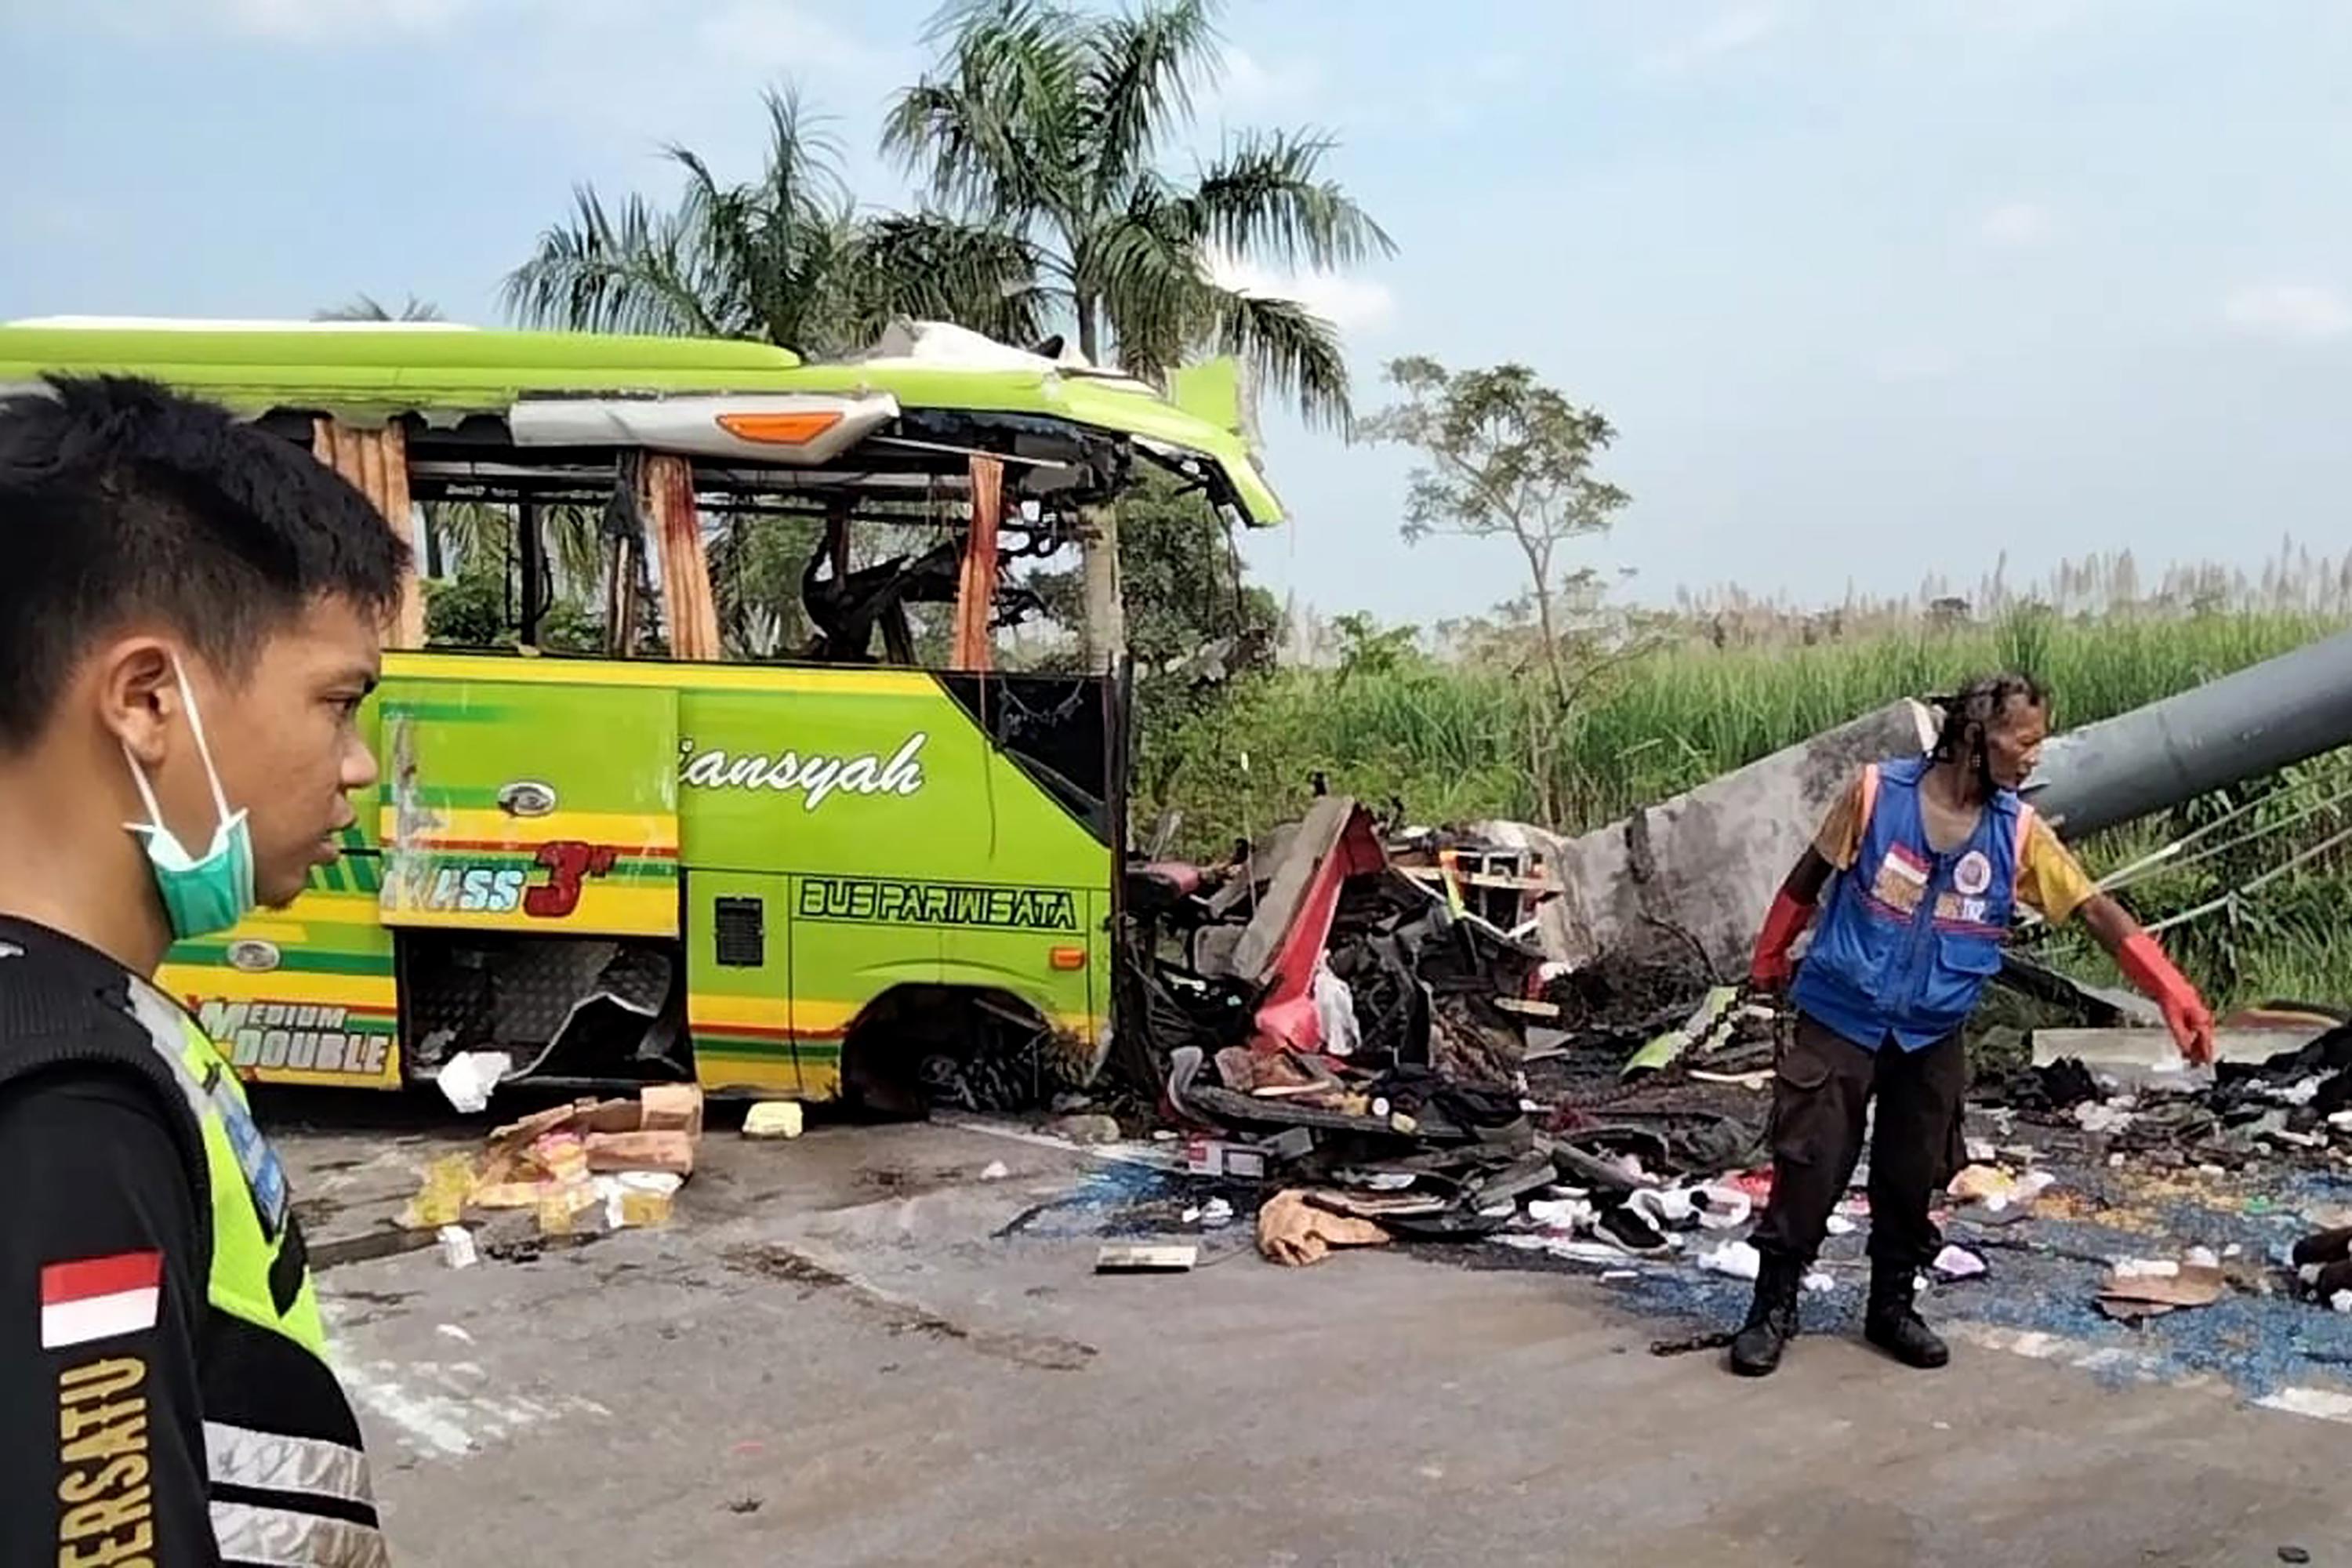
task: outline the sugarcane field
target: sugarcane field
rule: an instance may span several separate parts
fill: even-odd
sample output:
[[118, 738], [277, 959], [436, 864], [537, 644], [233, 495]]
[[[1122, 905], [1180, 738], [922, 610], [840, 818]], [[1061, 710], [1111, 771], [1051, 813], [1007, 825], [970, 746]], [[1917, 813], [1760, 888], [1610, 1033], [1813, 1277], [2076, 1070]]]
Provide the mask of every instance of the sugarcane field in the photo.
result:
[[519, 0], [127, 0], [79, 12], [0, 8], [0, 115], [21, 149], [0, 221], [0, 1564], [484, 1564], [2352, 1563], [2352, 231], [2338, 177], [2352, 12], [2194, 4], [1349, 5], [1179, 0], [680, 0], [663, 7]]

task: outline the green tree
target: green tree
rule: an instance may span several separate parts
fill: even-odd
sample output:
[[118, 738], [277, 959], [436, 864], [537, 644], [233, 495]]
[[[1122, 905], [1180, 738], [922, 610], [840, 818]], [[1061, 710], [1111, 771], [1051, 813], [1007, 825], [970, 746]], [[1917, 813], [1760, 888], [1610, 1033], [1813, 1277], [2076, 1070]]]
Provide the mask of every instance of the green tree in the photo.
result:
[[1573, 694], [1562, 611], [1594, 597], [1600, 579], [1590, 569], [1564, 570], [1561, 552], [1575, 541], [1605, 532], [1630, 497], [1595, 474], [1594, 463], [1616, 436], [1605, 418], [1539, 382], [1528, 367], [1514, 363], [1457, 373], [1427, 357], [1410, 357], [1391, 363], [1386, 376], [1403, 400], [1364, 421], [1364, 438], [1412, 447], [1426, 460], [1411, 476], [1402, 533], [1409, 543], [1437, 534], [1513, 541], [1525, 561], [1541, 659], [1563, 712]]
[[1039, 308], [1028, 245], [1003, 229], [929, 214], [875, 216], [860, 212], [839, 171], [839, 145], [792, 92], [764, 94], [769, 136], [762, 173], [749, 184], [723, 184], [699, 154], [674, 144], [666, 153], [685, 178], [677, 205], [665, 210], [634, 194], [613, 207], [591, 186], [577, 187], [571, 216], [543, 232], [533, 255], [509, 276], [503, 291], [509, 310], [526, 324], [586, 331], [752, 339], [822, 356], [862, 348], [896, 317], [949, 320], [1003, 338], [1026, 341], [1037, 324]]
[[[1129, 633], [1135, 670], [1134, 726], [1138, 757], [1137, 795], [1145, 802], [1162, 799], [1182, 758], [1180, 736], [1225, 701], [1237, 686], [1272, 670], [1283, 620], [1280, 605], [1266, 589], [1245, 583], [1231, 536], [1212, 506], [1171, 479], [1153, 473], [1122, 503], [1128, 514], [1121, 563], [1130, 605]], [[1076, 623], [1084, 595], [1081, 571], [1035, 573], [1029, 580], [1049, 615], [1066, 625]]]
[[1297, 302], [1224, 286], [1213, 271], [1218, 255], [1290, 267], [1340, 267], [1393, 249], [1387, 236], [1322, 168], [1333, 143], [1303, 132], [1240, 132], [1194, 180], [1176, 180], [1159, 167], [1166, 142], [1192, 120], [1192, 91], [1218, 70], [1214, 0], [1151, 0], [1137, 12], [1098, 16], [1036, 0], [965, 0], [940, 12], [928, 40], [943, 47], [936, 69], [898, 97], [885, 125], [884, 150], [927, 180], [932, 198], [983, 231], [1018, 236], [1030, 247], [1043, 300], [1075, 327], [1079, 351], [1091, 362], [1160, 375], [1203, 344], [1244, 357], [1266, 381], [1294, 396], [1307, 417], [1344, 424], [1349, 408], [1346, 366], [1335, 330]]

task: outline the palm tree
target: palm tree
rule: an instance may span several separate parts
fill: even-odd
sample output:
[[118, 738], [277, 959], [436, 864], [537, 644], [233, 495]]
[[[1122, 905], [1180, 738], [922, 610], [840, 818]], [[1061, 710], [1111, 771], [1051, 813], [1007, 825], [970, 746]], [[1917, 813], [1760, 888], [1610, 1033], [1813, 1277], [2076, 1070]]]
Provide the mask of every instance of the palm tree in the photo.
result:
[[839, 171], [839, 145], [791, 91], [764, 94], [770, 142], [761, 177], [749, 184], [723, 184], [699, 154], [674, 144], [665, 153], [686, 176], [682, 197], [665, 211], [633, 195], [613, 208], [591, 187], [577, 188], [571, 219], [543, 232], [535, 253], [506, 279], [505, 302], [524, 323], [577, 330], [754, 339], [822, 355], [862, 347], [897, 316], [951, 320], [1002, 338], [1024, 341], [1034, 331], [1039, 310], [1027, 245], [1006, 230], [932, 215], [874, 216], [860, 212]]
[[940, 13], [929, 40], [945, 46], [936, 71], [900, 95], [887, 120], [883, 149], [927, 181], [933, 199], [968, 222], [1023, 237], [1034, 247], [1046, 298], [1075, 325], [1080, 353], [1148, 375], [1164, 373], [1202, 345], [1244, 357], [1263, 378], [1292, 395], [1307, 418], [1345, 425], [1349, 403], [1344, 360], [1335, 329], [1295, 301], [1228, 287], [1216, 274], [1220, 258], [1327, 268], [1393, 251], [1389, 237], [1321, 169], [1331, 142], [1303, 132], [1247, 132], [1230, 136], [1221, 155], [1188, 183], [1160, 172], [1162, 143], [1192, 120], [1192, 88], [1217, 74], [1216, 0], [1151, 0], [1140, 11], [1113, 16], [1086, 15], [1044, 0], [962, 0]]
[[371, 296], [362, 292], [345, 304], [319, 310], [311, 317], [316, 321], [391, 322], [437, 322], [445, 319], [437, 305], [410, 295], [396, 313]]

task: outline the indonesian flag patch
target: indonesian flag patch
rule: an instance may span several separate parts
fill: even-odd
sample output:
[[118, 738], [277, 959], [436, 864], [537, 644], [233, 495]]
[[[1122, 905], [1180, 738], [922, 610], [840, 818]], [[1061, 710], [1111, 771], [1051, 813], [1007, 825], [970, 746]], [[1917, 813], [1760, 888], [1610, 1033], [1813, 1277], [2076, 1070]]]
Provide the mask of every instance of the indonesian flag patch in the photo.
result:
[[162, 1253], [151, 1250], [47, 1265], [41, 1269], [41, 1346], [47, 1351], [152, 1330], [158, 1321], [162, 1264]]

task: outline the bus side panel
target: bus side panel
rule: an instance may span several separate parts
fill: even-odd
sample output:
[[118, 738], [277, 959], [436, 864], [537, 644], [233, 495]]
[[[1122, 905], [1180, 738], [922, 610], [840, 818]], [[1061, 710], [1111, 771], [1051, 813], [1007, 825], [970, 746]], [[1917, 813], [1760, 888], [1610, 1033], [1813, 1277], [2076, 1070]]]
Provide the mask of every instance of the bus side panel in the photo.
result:
[[[874, 1000], [898, 986], [948, 984], [1006, 992], [1038, 1010], [1057, 1031], [1086, 1029], [1094, 1017], [1093, 973], [1101, 963], [1088, 936], [1092, 897], [1108, 895], [1112, 854], [1087, 827], [987, 739], [969, 710], [931, 673], [856, 668], [743, 672], [742, 684], [686, 685], [681, 694], [678, 752], [682, 854], [693, 878], [711, 869], [789, 876], [790, 1022], [803, 1093], [818, 1098], [838, 1090], [843, 1041]], [[698, 897], [689, 904], [692, 923], [707, 918]]]
[[378, 919], [374, 858], [351, 854], [336, 865], [313, 871], [310, 889], [284, 910], [257, 912], [225, 935], [175, 944], [157, 977], [162, 987], [184, 1004], [240, 1076], [257, 1081], [394, 1089], [401, 1087], [393, 936]]
[[697, 1077], [708, 1092], [755, 1092], [795, 1098], [806, 1092], [794, 1054], [792, 1012], [792, 956], [789, 879], [778, 874], [692, 870], [687, 878], [688, 1023], [693, 1039]]
[[666, 686], [520, 679], [492, 680], [469, 674], [388, 679], [379, 709], [383, 777], [379, 827], [384, 859], [383, 920], [397, 927], [478, 929], [531, 933], [667, 937], [677, 933], [677, 694]]

